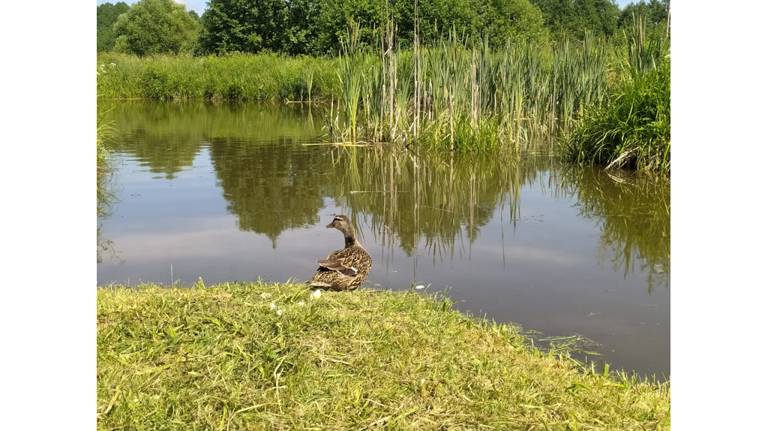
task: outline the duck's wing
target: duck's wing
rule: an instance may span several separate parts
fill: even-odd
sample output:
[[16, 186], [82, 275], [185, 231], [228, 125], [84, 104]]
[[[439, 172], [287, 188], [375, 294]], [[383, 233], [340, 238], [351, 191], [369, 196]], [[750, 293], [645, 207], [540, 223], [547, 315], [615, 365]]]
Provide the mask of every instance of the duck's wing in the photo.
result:
[[321, 268], [326, 270], [335, 271], [347, 276], [353, 277], [357, 275], [359, 271], [359, 263], [353, 248], [346, 248], [330, 254], [326, 259], [318, 261]]
[[336, 271], [348, 276], [354, 276], [359, 272], [355, 267], [351, 265], [347, 266], [343, 259], [332, 259], [334, 258], [317, 261], [321, 268], [332, 271]]

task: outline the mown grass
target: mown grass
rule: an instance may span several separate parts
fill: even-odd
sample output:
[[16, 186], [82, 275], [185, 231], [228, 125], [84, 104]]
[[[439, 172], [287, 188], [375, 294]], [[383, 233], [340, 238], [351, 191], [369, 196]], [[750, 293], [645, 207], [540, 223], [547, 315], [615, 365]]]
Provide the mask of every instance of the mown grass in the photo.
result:
[[98, 289], [98, 429], [205, 429], [228, 430], [257, 429], [618, 429], [669, 429], [670, 413], [668, 384], [644, 382], [625, 375], [607, 375], [584, 369], [572, 360], [534, 349], [516, 327], [477, 320], [455, 311], [450, 302], [413, 293], [363, 290], [352, 293], [324, 293], [315, 299], [302, 284], [224, 284], [207, 288], [200, 283], [195, 288], [165, 288], [149, 285], [137, 288], [111, 287]]
[[98, 57], [99, 71], [97, 86], [99, 96], [108, 99], [147, 99], [169, 101], [192, 100], [221, 101], [260, 101], [275, 100], [304, 101], [332, 96], [339, 93], [335, 60], [309, 57], [289, 57], [271, 54], [215, 56], [203, 57], [181, 56], [158, 56], [141, 58], [129, 55], [113, 53], [101, 53]]

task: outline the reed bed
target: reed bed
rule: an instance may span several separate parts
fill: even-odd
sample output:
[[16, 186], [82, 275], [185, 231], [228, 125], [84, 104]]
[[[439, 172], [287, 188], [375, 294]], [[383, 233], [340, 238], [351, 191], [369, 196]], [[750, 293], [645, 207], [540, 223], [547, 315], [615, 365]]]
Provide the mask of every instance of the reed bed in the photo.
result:
[[[510, 40], [502, 50], [492, 50], [488, 43], [466, 43], [454, 34], [430, 47], [420, 47], [417, 40], [411, 49], [401, 51], [394, 42], [391, 26], [382, 31], [380, 55], [376, 56], [364, 47], [356, 50], [353, 42], [341, 55], [339, 61], [350, 66], [339, 68], [339, 80], [345, 90], [335, 110], [330, 111], [329, 131], [333, 139], [340, 141], [392, 142], [407, 145], [417, 144], [423, 148], [475, 151], [530, 148], [543, 142], [551, 143], [563, 133], [569, 130], [588, 105], [602, 102], [607, 88], [608, 42], [602, 39], [588, 38], [579, 43], [566, 42], [544, 45], [534, 43], [514, 44]], [[355, 40], [354, 28], [348, 40]]]

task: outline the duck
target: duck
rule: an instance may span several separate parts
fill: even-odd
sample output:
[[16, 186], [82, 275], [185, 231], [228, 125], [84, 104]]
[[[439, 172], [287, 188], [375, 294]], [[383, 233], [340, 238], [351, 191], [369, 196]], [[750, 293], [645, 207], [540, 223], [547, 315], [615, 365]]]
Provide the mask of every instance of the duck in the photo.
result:
[[325, 227], [338, 229], [344, 236], [345, 248], [331, 252], [325, 259], [317, 261], [319, 265], [313, 277], [308, 283], [313, 288], [325, 289], [339, 291], [351, 291], [356, 289], [365, 281], [372, 266], [372, 259], [357, 238], [355, 229], [347, 216], [343, 215], [334, 215], [333, 221]]

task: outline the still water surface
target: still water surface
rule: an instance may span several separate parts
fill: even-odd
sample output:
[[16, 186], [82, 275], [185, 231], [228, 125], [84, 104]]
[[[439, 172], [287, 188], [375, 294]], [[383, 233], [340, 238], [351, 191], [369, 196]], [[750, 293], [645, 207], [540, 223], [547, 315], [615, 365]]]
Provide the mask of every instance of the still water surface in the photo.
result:
[[208, 283], [237, 280], [306, 280], [312, 276], [316, 261], [344, 244], [339, 232], [324, 227], [336, 212], [346, 214], [355, 220], [362, 241], [375, 260], [367, 286], [401, 291], [419, 284], [429, 286], [423, 291], [447, 291], [460, 309], [499, 321], [514, 322], [549, 337], [582, 335], [597, 343], [595, 350], [614, 367], [668, 379], [669, 369], [669, 186], [668, 181], [571, 167], [544, 156], [500, 157], [434, 157], [366, 148], [340, 148], [312, 145], [322, 133], [319, 116], [303, 108], [122, 103], [110, 110], [117, 133], [113, 145], [114, 174], [109, 185], [113, 198], [99, 218], [98, 283], [179, 282], [189, 284], [201, 277]]

